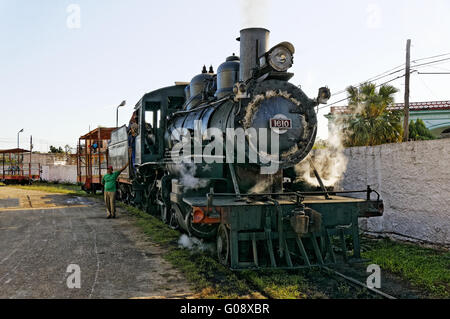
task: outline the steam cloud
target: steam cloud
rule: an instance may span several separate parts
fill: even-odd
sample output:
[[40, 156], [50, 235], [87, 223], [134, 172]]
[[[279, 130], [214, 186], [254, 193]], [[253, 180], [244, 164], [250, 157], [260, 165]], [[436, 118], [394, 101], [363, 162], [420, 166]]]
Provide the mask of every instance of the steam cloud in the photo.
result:
[[326, 148], [322, 149], [318, 149], [310, 153], [307, 158], [295, 166], [295, 170], [297, 175], [297, 181], [303, 181], [313, 186], [320, 186], [314, 174], [312, 165], [310, 164], [310, 160], [312, 161], [322, 180], [325, 186], [335, 186], [340, 180], [347, 167], [348, 160], [344, 154], [344, 148], [341, 121], [337, 120], [334, 124], [331, 124], [329, 136], [328, 140], [326, 142]]
[[188, 249], [192, 251], [206, 252], [215, 253], [215, 247], [214, 243], [205, 243], [201, 240], [195, 237], [190, 237], [185, 234], [182, 234], [179, 239], [178, 241], [178, 245], [180, 248], [184, 248]]
[[268, 21], [269, 5], [269, 0], [240, 0], [241, 8], [242, 26], [243, 28], [256, 27], [260, 27], [267, 26]]
[[183, 185], [185, 190], [189, 190], [202, 188], [207, 186], [208, 182], [207, 180], [195, 177], [196, 169], [196, 165], [192, 163], [188, 164], [184, 164], [180, 165], [177, 166], [177, 170], [180, 175], [180, 179], [179, 180], [182, 185]]

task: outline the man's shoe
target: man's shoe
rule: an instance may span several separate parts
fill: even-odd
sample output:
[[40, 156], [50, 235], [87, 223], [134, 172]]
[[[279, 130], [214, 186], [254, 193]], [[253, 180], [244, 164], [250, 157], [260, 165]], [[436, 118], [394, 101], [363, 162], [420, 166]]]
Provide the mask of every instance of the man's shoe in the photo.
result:
[[113, 215], [112, 218], [115, 219], [116, 217], [116, 215]]
[[108, 214], [107, 219], [110, 219], [112, 217], [109, 215]]

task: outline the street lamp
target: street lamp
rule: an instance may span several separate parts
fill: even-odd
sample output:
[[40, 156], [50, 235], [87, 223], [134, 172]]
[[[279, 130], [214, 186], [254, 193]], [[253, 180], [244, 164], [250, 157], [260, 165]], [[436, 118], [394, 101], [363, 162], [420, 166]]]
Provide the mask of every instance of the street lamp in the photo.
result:
[[124, 101], [126, 100], [122, 101], [120, 105], [117, 106], [116, 113], [116, 127], [118, 127], [118, 110], [119, 108], [124, 106], [126, 105], [126, 101]]
[[21, 129], [17, 134], [17, 148], [21, 148], [19, 146], [19, 134], [25, 130], [23, 129]]

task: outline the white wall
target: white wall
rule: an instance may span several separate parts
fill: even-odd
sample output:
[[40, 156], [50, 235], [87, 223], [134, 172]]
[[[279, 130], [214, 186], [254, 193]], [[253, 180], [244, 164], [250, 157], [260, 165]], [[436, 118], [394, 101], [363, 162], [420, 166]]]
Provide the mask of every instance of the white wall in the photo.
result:
[[42, 171], [41, 178], [46, 181], [52, 182], [69, 183], [77, 183], [77, 165], [42, 165]]
[[380, 192], [385, 205], [384, 216], [361, 221], [362, 228], [370, 232], [382, 233], [389, 236], [415, 240], [450, 246], [450, 138], [432, 141], [422, 141], [394, 144], [389, 144], [373, 147], [358, 147], [345, 149], [345, 153], [349, 161], [346, 172], [339, 186], [346, 190], [365, 189], [367, 185]]

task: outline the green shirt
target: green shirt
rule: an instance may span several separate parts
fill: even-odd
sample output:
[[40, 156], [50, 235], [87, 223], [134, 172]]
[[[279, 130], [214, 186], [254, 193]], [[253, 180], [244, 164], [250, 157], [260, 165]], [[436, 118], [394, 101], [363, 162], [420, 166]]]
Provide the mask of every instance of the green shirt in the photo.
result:
[[108, 174], [104, 175], [102, 179], [102, 183], [104, 186], [104, 191], [107, 192], [115, 192], [116, 190], [116, 181], [121, 172], [119, 171], [115, 172], [111, 173], [113, 174]]

